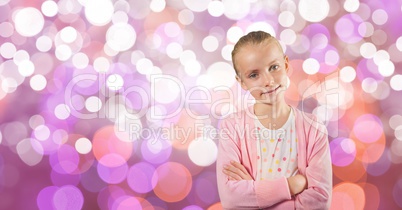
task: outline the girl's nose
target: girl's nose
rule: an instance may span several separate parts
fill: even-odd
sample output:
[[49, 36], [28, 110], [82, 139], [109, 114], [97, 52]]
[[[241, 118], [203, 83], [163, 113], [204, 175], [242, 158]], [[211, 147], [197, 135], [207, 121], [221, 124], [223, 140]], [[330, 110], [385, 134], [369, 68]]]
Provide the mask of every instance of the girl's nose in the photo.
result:
[[264, 76], [263, 76], [265, 84], [266, 87], [273, 86], [274, 84], [274, 79], [272, 75], [268, 72], [264, 72]]

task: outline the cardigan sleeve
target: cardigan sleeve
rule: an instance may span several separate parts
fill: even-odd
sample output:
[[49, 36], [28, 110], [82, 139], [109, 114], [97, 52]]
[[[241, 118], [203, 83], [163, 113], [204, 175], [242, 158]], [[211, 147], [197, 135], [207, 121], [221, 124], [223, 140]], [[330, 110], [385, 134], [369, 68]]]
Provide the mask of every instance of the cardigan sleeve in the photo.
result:
[[307, 147], [305, 175], [308, 183], [308, 188], [296, 196], [295, 203], [296, 209], [307, 209], [311, 210], [316, 209], [329, 209], [332, 195], [332, 167], [327, 131], [324, 124], [318, 123], [315, 118], [315, 123], [310, 124], [310, 129], [306, 129], [305, 132]]
[[245, 141], [252, 141], [252, 138], [247, 138], [248, 135], [241, 135], [242, 132], [237, 129], [245, 129], [244, 125], [239, 125], [232, 119], [225, 119], [221, 124], [219, 134], [219, 141], [217, 163], [217, 176], [218, 190], [222, 205], [224, 209], [253, 209], [270, 207], [285, 201], [289, 201], [291, 197], [288, 185], [287, 178], [283, 177], [273, 180], [263, 180], [259, 181], [251, 180], [231, 181], [223, 172], [223, 166], [230, 163], [231, 160], [239, 162], [244, 166], [245, 166], [251, 176], [255, 179], [250, 166], [252, 161], [247, 161], [246, 155], [249, 159], [253, 160], [253, 157], [249, 157], [250, 153], [247, 148]]

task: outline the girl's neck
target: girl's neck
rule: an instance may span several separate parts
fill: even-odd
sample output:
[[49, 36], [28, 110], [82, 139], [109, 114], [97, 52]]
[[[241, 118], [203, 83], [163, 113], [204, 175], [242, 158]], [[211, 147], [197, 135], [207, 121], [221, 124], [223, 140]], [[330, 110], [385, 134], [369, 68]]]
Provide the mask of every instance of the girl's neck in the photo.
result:
[[270, 121], [272, 120], [283, 119], [288, 117], [291, 109], [289, 105], [288, 105], [284, 102], [280, 102], [278, 103], [270, 104], [262, 103], [258, 103], [254, 104], [254, 114], [260, 119], [266, 119]]

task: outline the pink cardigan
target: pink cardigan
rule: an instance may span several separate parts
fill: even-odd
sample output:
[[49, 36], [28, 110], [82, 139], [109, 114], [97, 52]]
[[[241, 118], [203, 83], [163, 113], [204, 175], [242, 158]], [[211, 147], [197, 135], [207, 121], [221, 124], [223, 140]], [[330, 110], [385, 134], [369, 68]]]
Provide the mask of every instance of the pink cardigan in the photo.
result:
[[241, 163], [247, 169], [251, 176], [255, 179], [257, 172], [257, 152], [253, 105], [247, 109], [233, 114], [229, 117], [221, 121], [220, 125], [218, 159], [217, 160], [217, 176], [218, 190], [223, 208], [228, 209], [256, 209], [260, 208], [279, 209], [328, 209], [330, 205], [332, 192], [332, 167], [326, 127], [322, 124], [317, 122], [316, 118], [312, 115], [293, 108], [296, 118], [296, 127], [298, 143], [298, 171], [307, 177], [308, 188], [294, 197], [291, 196], [288, 186], [287, 178], [283, 177], [275, 180], [267, 180], [257, 181], [251, 180], [229, 181], [227, 176], [222, 173], [223, 166], [233, 160]]

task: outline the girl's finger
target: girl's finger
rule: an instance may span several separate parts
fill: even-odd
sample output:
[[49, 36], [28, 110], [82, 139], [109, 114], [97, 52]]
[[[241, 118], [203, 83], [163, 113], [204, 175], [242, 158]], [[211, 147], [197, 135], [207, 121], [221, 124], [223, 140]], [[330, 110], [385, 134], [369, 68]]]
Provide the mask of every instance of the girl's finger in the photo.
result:
[[233, 161], [230, 163], [235, 167], [242, 171], [243, 174], [248, 174], [247, 169], [246, 171], [245, 167], [241, 164], [237, 162]]

